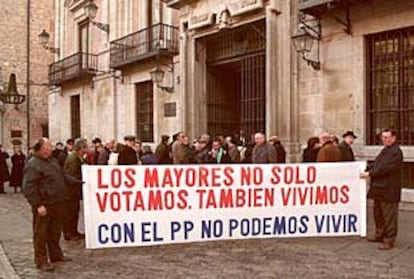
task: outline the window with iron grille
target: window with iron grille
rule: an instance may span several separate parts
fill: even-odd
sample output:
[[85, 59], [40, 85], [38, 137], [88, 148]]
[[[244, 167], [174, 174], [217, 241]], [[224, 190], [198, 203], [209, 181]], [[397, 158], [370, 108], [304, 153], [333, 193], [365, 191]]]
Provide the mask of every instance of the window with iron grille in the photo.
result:
[[399, 143], [403, 145], [414, 145], [414, 27], [400, 29], [366, 36], [367, 76], [367, 144], [373, 145], [380, 144], [379, 136], [382, 130], [386, 128], [391, 128], [397, 131], [399, 139]]
[[80, 96], [78, 95], [74, 95], [76, 96], [71, 96], [71, 137], [74, 138], [80, 138], [81, 134], [80, 107]]
[[136, 84], [136, 113], [137, 133], [138, 139], [144, 142], [154, 142], [153, 133], [153, 85], [152, 81], [147, 81], [140, 83]]

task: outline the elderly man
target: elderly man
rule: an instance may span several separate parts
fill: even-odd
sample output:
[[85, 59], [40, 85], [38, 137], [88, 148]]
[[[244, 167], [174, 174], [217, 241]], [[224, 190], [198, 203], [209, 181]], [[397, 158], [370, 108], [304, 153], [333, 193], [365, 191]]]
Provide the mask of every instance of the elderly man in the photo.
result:
[[367, 197], [374, 200], [374, 215], [376, 230], [374, 238], [368, 238], [368, 241], [382, 243], [379, 247], [380, 250], [388, 250], [393, 248], [396, 239], [398, 227], [398, 210], [401, 193], [402, 180], [401, 171], [403, 163], [403, 154], [399, 146], [396, 142], [396, 133], [391, 130], [384, 130], [382, 133], [382, 140], [384, 147], [373, 163], [368, 169], [368, 171], [361, 174], [361, 178], [371, 178], [370, 188]]
[[[84, 234], [78, 233], [78, 223], [80, 206], [80, 202], [82, 195], [82, 184], [78, 182], [78, 184], [70, 186], [66, 185], [65, 190], [65, 196], [64, 200], [65, 210], [65, 216], [64, 220], [63, 229], [64, 239], [70, 241], [75, 240], [80, 240], [84, 238]], [[88, 150], [88, 145], [86, 140], [82, 139], [76, 139], [74, 143], [74, 148], [73, 152], [69, 155], [65, 163], [64, 168], [65, 173], [71, 176], [79, 181], [82, 181], [82, 166], [85, 162], [84, 157]]]
[[355, 139], [357, 139], [357, 137], [354, 133], [353, 131], [347, 131], [347, 132], [343, 134], [343, 140], [338, 146], [339, 150], [340, 149], [342, 156], [342, 161], [355, 161], [354, 152], [353, 154], [352, 146], [354, 142]]
[[81, 182], [63, 173], [58, 161], [52, 155], [53, 148], [51, 142], [46, 138], [42, 138], [35, 143], [34, 150], [34, 155], [27, 165], [24, 172], [23, 187], [23, 193], [32, 207], [33, 217], [33, 239], [36, 267], [44, 271], [52, 271], [54, 268], [48, 259], [48, 256], [51, 262], [68, 261], [71, 260], [64, 256], [59, 244], [62, 227], [64, 203], [64, 195], [66, 184], [73, 186]]
[[99, 153], [97, 161], [97, 165], [108, 165], [110, 154], [114, 151], [116, 143], [116, 141], [112, 139], [112, 140], [107, 141], [105, 145], [101, 151], [99, 151]]
[[252, 158], [252, 162], [255, 164], [262, 164], [277, 163], [277, 154], [276, 150], [273, 145], [267, 143], [265, 139], [265, 135], [262, 133], [256, 133], [254, 137], [256, 146], [253, 149]]

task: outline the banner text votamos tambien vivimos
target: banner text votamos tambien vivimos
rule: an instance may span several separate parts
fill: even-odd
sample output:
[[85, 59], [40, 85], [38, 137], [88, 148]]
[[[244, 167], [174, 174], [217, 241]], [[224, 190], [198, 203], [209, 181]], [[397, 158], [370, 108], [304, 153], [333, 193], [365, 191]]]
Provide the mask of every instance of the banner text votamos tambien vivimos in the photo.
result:
[[366, 235], [366, 181], [359, 179], [359, 173], [366, 168], [364, 162], [350, 163], [265, 165], [213, 165], [157, 166], [83, 166], [85, 223], [87, 248], [141, 246], [191, 242], [257, 238]]

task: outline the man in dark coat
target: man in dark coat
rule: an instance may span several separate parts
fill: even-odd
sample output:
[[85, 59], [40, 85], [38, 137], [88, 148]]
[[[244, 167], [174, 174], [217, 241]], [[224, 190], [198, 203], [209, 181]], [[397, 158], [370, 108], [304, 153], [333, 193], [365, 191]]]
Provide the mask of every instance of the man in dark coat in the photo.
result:
[[161, 138], [161, 142], [156, 148], [155, 155], [157, 158], [159, 164], [171, 164], [170, 153], [170, 149], [168, 144], [169, 136], [167, 135], [163, 135]]
[[385, 130], [382, 134], [382, 140], [384, 147], [371, 166], [369, 167], [367, 172], [361, 174], [361, 178], [371, 178], [370, 188], [367, 197], [374, 200], [374, 215], [376, 230], [375, 237], [367, 240], [374, 242], [381, 242], [380, 250], [388, 250], [393, 248], [396, 239], [398, 227], [398, 209], [401, 196], [402, 176], [403, 154], [399, 146], [396, 142], [396, 133], [391, 130]]
[[343, 135], [343, 140], [338, 146], [339, 150], [340, 149], [342, 157], [342, 161], [355, 161], [354, 154], [351, 146], [353, 145], [355, 139], [357, 139], [357, 136], [352, 132], [354, 131], [348, 131], [344, 134]]
[[[78, 184], [65, 187], [65, 191], [64, 204], [65, 208], [64, 215], [63, 231], [64, 239], [69, 241], [73, 241], [80, 240], [84, 238], [84, 234], [78, 233], [78, 224], [80, 205], [80, 201], [82, 197], [82, 183], [78, 183]], [[82, 174], [81, 170], [82, 166], [85, 162], [83, 158], [88, 151], [88, 146], [86, 140], [82, 139], [76, 139], [74, 143], [74, 148], [73, 152], [69, 155], [65, 163], [64, 168], [64, 172], [79, 181], [82, 181]]]
[[225, 146], [229, 155], [231, 162], [231, 163], [238, 164], [242, 161], [241, 160], [240, 151], [238, 150], [237, 143], [235, 139], [231, 137], [226, 137], [225, 142]]
[[217, 138], [213, 140], [212, 145], [212, 149], [208, 152], [209, 156], [208, 163], [213, 164], [228, 164], [232, 162], [228, 153], [223, 146], [223, 144], [220, 138]]
[[68, 139], [66, 142], [66, 146], [63, 151], [59, 154], [59, 156], [58, 160], [61, 167], [63, 169], [65, 163], [67, 158], [72, 151], [73, 151], [73, 147], [74, 141], [73, 139]]
[[7, 163], [7, 159], [9, 158], [9, 154], [3, 150], [3, 148], [1, 144], [0, 145], [0, 194], [5, 194], [4, 185], [5, 182], [9, 181], [10, 177], [10, 175]]
[[135, 148], [135, 137], [133, 136], [127, 136], [123, 139], [125, 140], [125, 145], [123, 149], [120, 153], [118, 159], [118, 164], [121, 165], [136, 165], [138, 164], [138, 160]]
[[276, 150], [273, 145], [267, 143], [265, 139], [265, 135], [262, 133], [256, 133], [255, 136], [255, 144], [256, 144], [253, 149], [252, 158], [252, 162], [255, 164], [268, 164], [277, 163], [277, 155]]
[[58, 162], [52, 155], [53, 148], [51, 142], [46, 138], [42, 138], [35, 143], [34, 150], [34, 155], [25, 168], [23, 182], [23, 192], [26, 198], [32, 207], [33, 217], [33, 239], [36, 267], [44, 271], [52, 271], [54, 268], [48, 259], [52, 262], [68, 261], [70, 259], [64, 256], [59, 243], [62, 228], [64, 199], [65, 184], [74, 185], [79, 181], [67, 175], [65, 175]]

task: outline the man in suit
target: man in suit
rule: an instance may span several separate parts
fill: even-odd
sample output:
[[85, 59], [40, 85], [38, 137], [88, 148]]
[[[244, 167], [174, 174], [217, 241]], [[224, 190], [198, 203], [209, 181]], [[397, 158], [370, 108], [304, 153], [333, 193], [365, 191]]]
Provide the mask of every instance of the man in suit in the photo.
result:
[[367, 239], [372, 242], [381, 242], [379, 250], [388, 250], [393, 248], [396, 239], [398, 228], [398, 210], [401, 194], [402, 178], [401, 171], [403, 163], [403, 154], [399, 146], [396, 142], [397, 138], [395, 131], [389, 130], [384, 130], [381, 137], [384, 147], [373, 163], [368, 169], [368, 171], [361, 174], [361, 178], [371, 178], [370, 188], [367, 197], [374, 200], [374, 215], [376, 230], [375, 237]]

